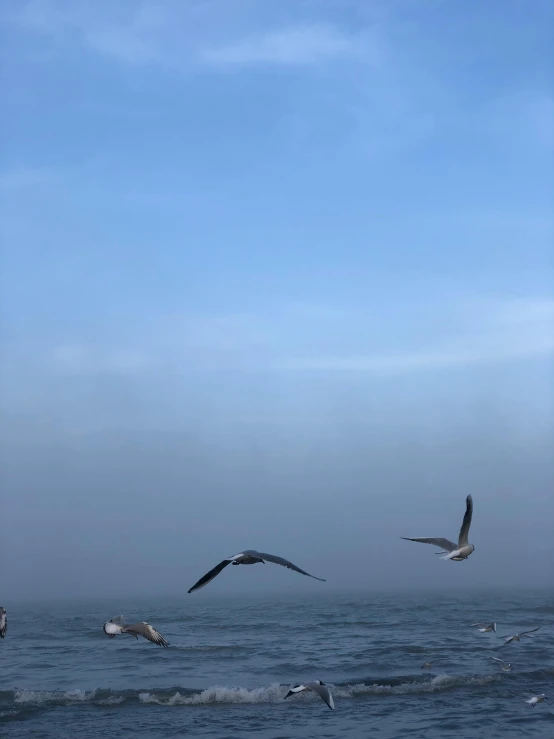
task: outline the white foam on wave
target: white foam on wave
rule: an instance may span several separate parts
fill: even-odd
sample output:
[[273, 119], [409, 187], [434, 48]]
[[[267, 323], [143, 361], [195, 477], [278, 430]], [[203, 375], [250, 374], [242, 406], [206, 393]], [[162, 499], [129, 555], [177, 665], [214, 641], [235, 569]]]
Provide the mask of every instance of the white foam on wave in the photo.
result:
[[123, 703], [126, 699], [122, 696], [111, 696], [107, 698], [96, 701], [98, 705], [117, 705]]
[[139, 700], [144, 703], [154, 703], [160, 705], [204, 705], [218, 703], [252, 704], [257, 703], [275, 703], [283, 700], [288, 688], [275, 683], [266, 688], [248, 689], [240, 687], [214, 686], [195, 694], [184, 695], [178, 692], [168, 698], [148, 692], [139, 693]]
[[[267, 687], [251, 689], [240, 687], [217, 685], [195, 693], [181, 693], [177, 691], [170, 696], [168, 691], [144, 691], [139, 693], [138, 698], [141, 703], [171, 706], [182, 705], [239, 704], [253, 704], [276, 703], [283, 701], [289, 688], [278, 683], [274, 683]], [[366, 695], [401, 695], [426, 693], [457, 688], [486, 685], [501, 679], [499, 675], [475, 677], [441, 674], [428, 681], [416, 681], [400, 683], [394, 685], [357, 683], [336, 686], [328, 684], [336, 698], [352, 699]], [[134, 695], [110, 695], [103, 698], [99, 690], [86, 691], [77, 689], [69, 691], [49, 691], [17, 690], [14, 694], [14, 703], [38, 705], [47, 704], [94, 702], [103, 705], [118, 705]], [[294, 701], [319, 700], [318, 696], [309, 691], [295, 696]]]
[[[218, 703], [239, 704], [274, 703], [283, 701], [289, 687], [275, 683], [266, 688], [250, 689], [226, 686], [215, 686], [194, 694], [182, 694], [178, 692], [169, 697], [151, 692], [141, 692], [138, 699], [143, 703], [162, 705], [205, 705]], [[384, 695], [400, 695], [439, 691], [457, 687], [486, 685], [500, 678], [492, 676], [476, 677], [467, 677], [443, 674], [435, 677], [429, 681], [409, 682], [393, 685], [372, 684], [368, 685], [363, 683], [340, 686], [328, 685], [335, 696], [341, 698], [353, 698], [367, 694]], [[295, 700], [320, 700], [317, 696], [309, 691], [295, 696]]]
[[455, 687], [474, 686], [482, 686], [501, 679], [497, 676], [469, 677], [443, 674], [424, 682], [416, 681], [401, 683], [396, 685], [376, 684], [368, 685], [363, 683], [341, 686], [334, 689], [335, 696], [349, 698], [365, 694], [384, 694], [397, 695], [414, 694], [426, 692], [434, 692]]
[[14, 696], [14, 702], [23, 704], [27, 703], [40, 705], [45, 703], [65, 701], [68, 702], [82, 702], [92, 700], [96, 694], [97, 690], [87, 691], [77, 689], [58, 693], [50, 691], [16, 690]]

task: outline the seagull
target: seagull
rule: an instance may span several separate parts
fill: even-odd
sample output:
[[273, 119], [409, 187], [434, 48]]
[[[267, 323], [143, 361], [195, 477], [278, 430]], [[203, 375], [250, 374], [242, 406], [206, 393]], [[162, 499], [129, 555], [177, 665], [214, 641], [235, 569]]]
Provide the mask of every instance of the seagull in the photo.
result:
[[502, 670], [507, 672], [511, 671], [512, 667], [512, 664], [495, 657], [492, 657], [492, 659], [500, 663]]
[[546, 695], [544, 694], [539, 694], [541, 695], [534, 696], [527, 700], [525, 702], [529, 704], [533, 707], [534, 707], [539, 703], [543, 702], [543, 701], [548, 699]]
[[331, 710], [335, 710], [334, 700], [326, 684], [319, 680], [296, 685], [291, 688], [285, 697], [285, 699], [294, 694], [302, 692], [307, 690], [311, 690], [317, 693]]
[[188, 591], [189, 594], [205, 586], [212, 580], [229, 564], [236, 565], [249, 565], [261, 562], [265, 564], [265, 560], [280, 565], [317, 580], [324, 582], [326, 580], [311, 575], [285, 559], [274, 555], [258, 552], [254, 550], [246, 550], [222, 561], [194, 584]]
[[421, 669], [431, 669], [432, 665], [432, 662], [425, 662], [421, 667]]
[[103, 629], [105, 634], [111, 639], [120, 634], [129, 634], [133, 636], [138, 640], [139, 635], [152, 642], [158, 645], [165, 647], [169, 646], [168, 642], [163, 638], [159, 632], [146, 622], [141, 622], [130, 625], [123, 623], [121, 617], [117, 617], [105, 623]]
[[542, 627], [537, 627], [531, 630], [524, 631], [514, 635], [506, 635], [498, 638], [506, 639], [503, 646], [515, 641], [520, 641], [521, 637], [526, 636], [529, 638], [533, 638], [528, 635], [540, 629]]
[[5, 607], [0, 607], [0, 638], [4, 639], [7, 631], [7, 613]]
[[439, 547], [445, 551], [436, 553], [446, 555], [440, 558], [446, 560], [462, 561], [468, 558], [476, 548], [468, 542], [468, 534], [472, 519], [473, 507], [472, 496], [468, 495], [466, 499], [466, 509], [457, 544], [445, 538], [414, 538], [400, 537], [406, 540], [429, 544]]
[[488, 632], [492, 631], [496, 632], [496, 622], [494, 622], [489, 624], [483, 623], [475, 623], [470, 626], [475, 627], [479, 627], [478, 631], [483, 632]]

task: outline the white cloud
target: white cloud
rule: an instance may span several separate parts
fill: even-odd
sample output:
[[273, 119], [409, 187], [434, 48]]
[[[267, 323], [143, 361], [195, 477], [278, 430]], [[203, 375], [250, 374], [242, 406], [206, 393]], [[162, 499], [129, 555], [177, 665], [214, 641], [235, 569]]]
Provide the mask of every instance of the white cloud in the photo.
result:
[[161, 3], [145, 2], [138, 4], [115, 3], [106, 5], [85, 0], [32, 0], [17, 8], [10, 14], [4, 14], [2, 19], [21, 28], [59, 40], [66, 35], [74, 41], [76, 37], [88, 48], [98, 53], [130, 65], [168, 61], [168, 43], [182, 19], [178, 15], [179, 6], [172, 3]]
[[5, 192], [15, 192], [36, 186], [37, 185], [42, 185], [52, 180], [52, 173], [47, 170], [35, 168], [29, 168], [22, 167], [0, 172], [0, 191]]
[[[352, 328], [353, 319], [363, 327], [365, 316], [318, 306], [316, 312], [289, 305], [265, 318], [248, 314], [206, 317], [169, 316], [158, 319], [144, 334], [144, 344], [139, 350], [130, 344], [112, 351], [79, 344], [69, 344], [56, 348], [50, 355], [48, 364], [53, 372], [69, 374], [118, 374], [127, 375], [156, 371], [182, 372], [184, 368], [287, 371], [356, 371], [386, 375], [464, 367], [536, 357], [554, 357], [554, 299], [537, 300], [492, 300], [471, 302], [463, 307], [465, 329], [463, 333], [411, 351], [336, 354], [291, 356], [287, 351], [288, 334], [308, 345], [315, 326], [329, 333], [330, 344], [338, 340], [346, 327]], [[394, 325], [383, 326], [383, 331], [394, 334]], [[437, 312], [446, 309], [437, 305]]]
[[272, 32], [249, 38], [237, 43], [205, 50], [201, 55], [201, 60], [214, 65], [231, 66], [240, 66], [268, 64], [292, 66], [307, 65], [339, 57], [355, 56], [360, 57], [372, 48], [363, 39], [347, 35], [330, 26], [314, 25], [303, 27], [293, 27]]
[[[279, 29], [266, 29], [245, 37], [244, 29], [256, 15], [232, 13], [218, 2], [203, 0], [199, 2], [168, 0], [157, 2], [146, 0], [140, 4], [116, 2], [108, 6], [88, 0], [32, 0], [23, 4], [14, 3], [12, 13], [3, 12], [2, 20], [32, 32], [60, 39], [64, 34], [73, 39], [79, 38], [86, 47], [98, 53], [129, 65], [153, 63], [171, 67], [192, 66], [195, 62], [221, 67], [263, 64], [284, 65], [307, 65], [341, 57], [356, 57], [375, 60], [378, 55], [376, 40], [365, 33], [347, 34], [328, 24], [296, 25]], [[230, 36], [239, 37], [239, 41], [225, 41]]]
[[448, 339], [438, 346], [408, 353], [343, 355], [339, 356], [310, 356], [287, 358], [277, 363], [277, 368], [283, 370], [360, 371], [379, 374], [393, 374], [425, 370], [452, 368], [537, 357], [554, 357], [554, 300], [539, 300], [489, 301], [489, 311], [481, 316], [480, 329], [452, 339]]

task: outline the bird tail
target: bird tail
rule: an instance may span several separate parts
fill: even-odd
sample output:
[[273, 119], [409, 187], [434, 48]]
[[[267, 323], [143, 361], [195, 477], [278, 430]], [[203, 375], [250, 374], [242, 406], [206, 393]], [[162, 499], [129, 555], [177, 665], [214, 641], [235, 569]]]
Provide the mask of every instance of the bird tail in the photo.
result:
[[460, 554], [460, 550], [458, 549], [457, 549], [441, 557], [441, 559], [446, 560], [452, 559]]

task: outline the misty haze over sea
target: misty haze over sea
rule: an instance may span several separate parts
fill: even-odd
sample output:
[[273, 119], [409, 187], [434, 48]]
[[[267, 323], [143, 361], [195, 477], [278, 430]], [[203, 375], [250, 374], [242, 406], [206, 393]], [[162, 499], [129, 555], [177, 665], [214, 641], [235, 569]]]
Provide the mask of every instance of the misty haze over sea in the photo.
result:
[[[6, 609], [7, 631], [0, 643], [0, 735], [15, 739], [175, 739], [186, 736], [222, 739], [362, 739], [548, 739], [553, 703], [525, 704], [526, 691], [552, 693], [554, 662], [554, 173], [554, 5], [547, 0], [468, 3], [461, 0], [264, 0], [4, 0], [0, 9], [0, 550], [0, 607]], [[433, 548], [401, 537], [458, 537], [468, 494], [472, 495], [471, 556], [462, 562], [442, 561]], [[224, 568], [204, 589], [186, 593], [205, 573], [246, 548], [284, 557], [323, 583], [271, 563]], [[167, 648], [122, 634], [110, 640], [101, 627], [114, 616], [151, 623], [170, 644]], [[307, 692], [284, 698], [292, 684], [318, 679], [330, 685], [337, 711]], [[531, 637], [504, 646], [499, 636], [539, 627]], [[476, 621], [498, 622], [498, 634], [470, 627]], [[503, 672], [495, 655], [514, 664]]]

